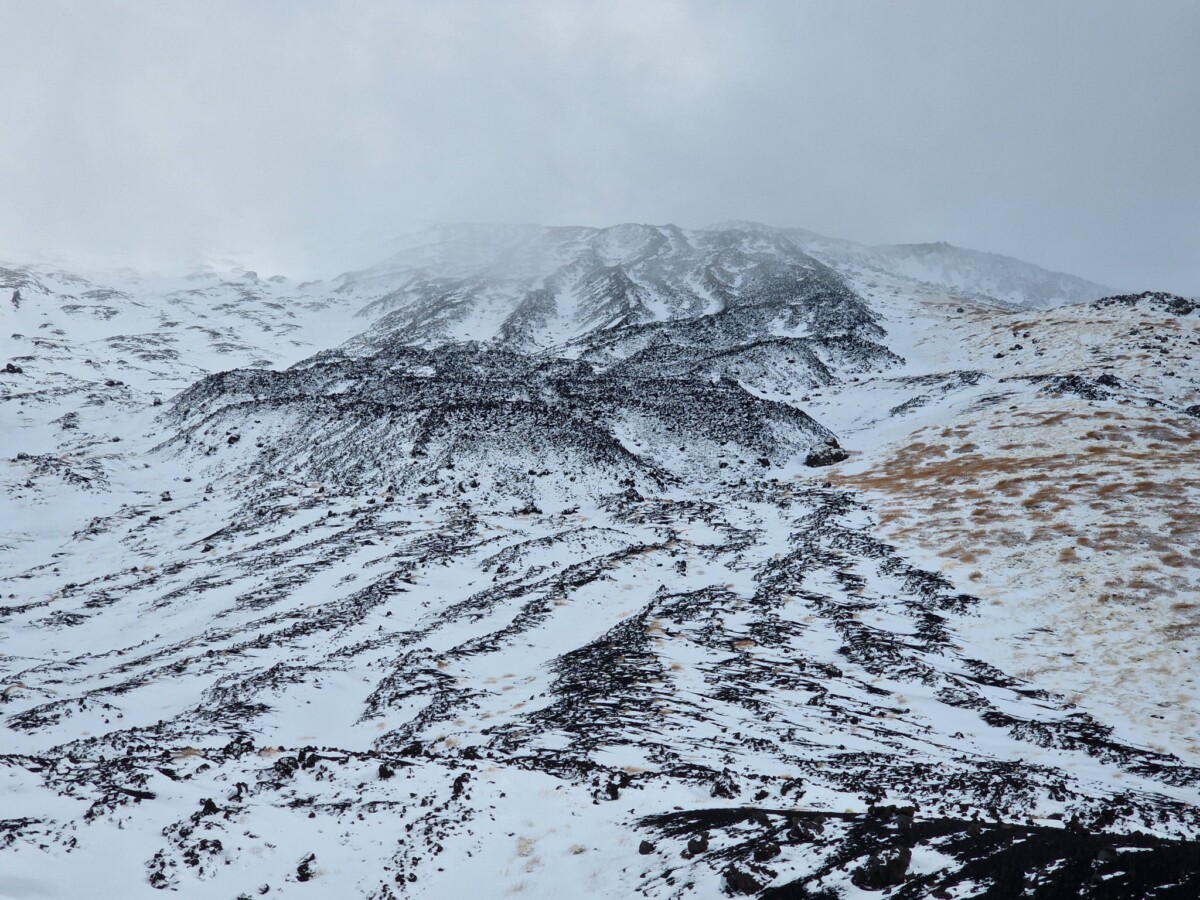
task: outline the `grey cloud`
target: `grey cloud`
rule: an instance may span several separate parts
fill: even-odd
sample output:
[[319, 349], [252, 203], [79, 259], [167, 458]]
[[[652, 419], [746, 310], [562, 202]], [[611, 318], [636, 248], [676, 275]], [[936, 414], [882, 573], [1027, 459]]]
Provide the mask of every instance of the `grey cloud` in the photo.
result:
[[1016, 256], [1125, 288], [1161, 288], [1200, 294], [1200, 61], [1200, 5], [1190, 2], [819, 3], [785, 2], [446, 2], [21, 2], [0, 2], [4, 52], [0, 64], [0, 246], [159, 264], [218, 249], [236, 252], [260, 269], [324, 275], [366, 261], [361, 255], [420, 220], [454, 220], [597, 224], [633, 221], [695, 225], [731, 218], [755, 219], [870, 242], [939, 240]]

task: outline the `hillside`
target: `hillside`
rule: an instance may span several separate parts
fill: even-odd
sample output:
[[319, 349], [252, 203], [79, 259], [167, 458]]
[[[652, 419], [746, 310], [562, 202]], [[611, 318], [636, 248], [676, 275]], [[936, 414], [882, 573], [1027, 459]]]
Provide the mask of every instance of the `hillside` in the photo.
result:
[[0, 896], [372, 897], [530, 896], [767, 897], [1195, 897], [1200, 891], [1200, 693], [1193, 675], [1199, 622], [1200, 304], [1167, 293], [1101, 297], [1084, 281], [941, 244], [865, 249], [798, 231], [729, 222], [703, 230], [625, 224], [610, 229], [450, 226], [406, 237], [392, 257], [369, 269], [305, 285], [238, 269], [177, 279], [14, 265], [0, 270], [0, 862]]

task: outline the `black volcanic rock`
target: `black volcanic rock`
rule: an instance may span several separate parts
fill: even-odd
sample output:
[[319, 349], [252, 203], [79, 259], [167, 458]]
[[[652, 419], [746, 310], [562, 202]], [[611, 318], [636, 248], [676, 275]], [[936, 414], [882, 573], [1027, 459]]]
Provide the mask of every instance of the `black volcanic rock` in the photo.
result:
[[805, 459], [805, 465], [812, 467], [823, 467], [848, 459], [848, 453], [834, 442], [809, 452]]
[[[784, 404], [758, 398], [726, 379], [648, 377], [620, 371], [599, 372], [589, 363], [527, 356], [477, 344], [462, 344], [431, 350], [395, 345], [366, 358], [328, 352], [286, 371], [240, 370], [209, 376], [179, 397], [170, 413], [181, 429], [169, 445], [221, 469], [246, 473], [274, 471], [282, 461], [289, 473], [308, 479], [371, 487], [437, 485], [465, 474], [485, 492], [531, 497], [553, 485], [563, 494], [612, 494], [629, 481], [653, 490], [686, 477], [714, 477], [722, 460], [738, 471], [749, 471], [761, 457], [780, 465], [815, 449], [826, 454], [838, 445], [833, 435], [803, 412]], [[254, 436], [257, 447], [244, 451], [225, 435], [229, 431]]]
[[1200, 310], [1200, 302], [1167, 292], [1148, 291], [1138, 294], [1116, 295], [1099, 299], [1092, 302], [1091, 306], [1096, 309], [1118, 306], [1135, 307], [1163, 311], [1176, 316], [1189, 316]]

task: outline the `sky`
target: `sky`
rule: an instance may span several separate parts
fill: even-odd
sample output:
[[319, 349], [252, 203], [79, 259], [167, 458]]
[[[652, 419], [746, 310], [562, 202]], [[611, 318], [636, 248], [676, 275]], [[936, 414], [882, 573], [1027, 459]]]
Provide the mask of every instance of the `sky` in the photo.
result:
[[400, 0], [0, 1], [0, 254], [11, 263], [41, 252], [72, 260], [168, 268], [208, 255], [231, 255], [261, 271], [320, 277], [370, 263], [390, 239], [423, 223], [453, 221], [604, 225], [630, 221], [698, 227], [728, 219], [748, 219], [870, 243], [945, 242], [1015, 256], [1124, 290], [1162, 289], [1200, 296], [1200, 4], [1191, 0], [1102, 0], [930, 2], [712, 0], [404, 2]]

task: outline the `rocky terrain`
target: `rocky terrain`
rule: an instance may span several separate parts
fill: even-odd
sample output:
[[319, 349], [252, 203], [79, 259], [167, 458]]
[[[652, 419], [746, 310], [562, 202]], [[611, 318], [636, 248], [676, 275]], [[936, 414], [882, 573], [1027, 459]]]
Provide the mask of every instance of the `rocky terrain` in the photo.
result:
[[182, 279], [9, 264], [0, 281], [0, 897], [466, 897], [1200, 897], [1200, 517], [1200, 303], [1170, 294], [1126, 295], [1010, 259], [939, 245], [868, 248], [796, 230], [730, 222], [707, 229], [452, 226], [411, 235], [380, 265], [321, 283], [209, 268]]

